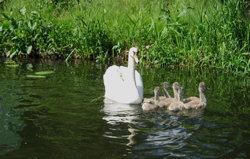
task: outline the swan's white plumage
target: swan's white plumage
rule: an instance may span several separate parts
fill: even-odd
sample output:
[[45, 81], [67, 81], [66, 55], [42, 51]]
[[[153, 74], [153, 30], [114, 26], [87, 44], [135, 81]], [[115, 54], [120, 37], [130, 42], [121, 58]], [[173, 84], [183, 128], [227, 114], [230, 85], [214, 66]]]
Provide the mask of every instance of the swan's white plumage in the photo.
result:
[[[120, 66], [113, 65], [108, 68], [105, 73], [103, 77], [105, 89], [105, 98], [111, 100], [115, 102], [126, 104], [138, 104], [142, 102], [143, 98], [143, 83], [141, 75], [135, 70], [133, 70], [135, 75], [133, 81], [133, 78], [131, 78], [131, 68]], [[134, 60], [132, 61], [128, 61], [130, 62], [134, 62]]]
[[136, 71], [135, 70], [135, 75], [136, 89], [130, 84], [128, 68], [126, 67], [113, 65], [108, 68], [104, 75], [105, 94], [105, 98], [107, 98], [114, 101], [115, 102], [127, 104], [138, 104], [142, 102], [143, 96], [143, 84], [141, 75]]

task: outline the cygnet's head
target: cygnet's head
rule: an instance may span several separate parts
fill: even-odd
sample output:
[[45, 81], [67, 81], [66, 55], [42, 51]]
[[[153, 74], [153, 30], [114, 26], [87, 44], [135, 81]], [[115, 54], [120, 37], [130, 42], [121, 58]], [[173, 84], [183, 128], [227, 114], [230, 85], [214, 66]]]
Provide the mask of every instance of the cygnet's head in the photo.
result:
[[208, 89], [207, 88], [204, 82], [200, 82], [199, 85], [199, 89], [200, 91], [204, 91]]
[[129, 52], [129, 56], [133, 58], [136, 63], [139, 63], [138, 54], [139, 52], [137, 48], [135, 47], [131, 47], [133, 48], [130, 48]]
[[181, 87], [179, 83], [178, 82], [174, 82], [172, 87], [176, 90], [177, 90]]
[[172, 88], [172, 86], [167, 82], [163, 82], [163, 88], [165, 89]]
[[142, 106], [143, 111], [150, 111], [156, 108], [156, 106], [152, 101], [148, 103], [143, 103]]
[[182, 96], [183, 94], [184, 96], [184, 88], [180, 87], [178, 90], [178, 94]]

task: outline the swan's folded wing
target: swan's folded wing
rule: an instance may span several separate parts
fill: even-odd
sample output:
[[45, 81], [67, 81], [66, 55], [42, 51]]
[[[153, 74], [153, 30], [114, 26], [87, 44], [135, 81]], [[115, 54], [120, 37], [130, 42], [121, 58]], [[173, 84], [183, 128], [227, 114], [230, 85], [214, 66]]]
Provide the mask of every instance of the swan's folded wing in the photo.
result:
[[184, 98], [184, 103], [189, 103], [189, 102], [198, 100], [199, 102], [199, 98], [197, 97], [189, 97], [185, 99]]
[[113, 65], [114, 66], [110, 66], [105, 73], [103, 77], [105, 88], [105, 97], [109, 97], [113, 95], [110, 94], [114, 94], [120, 91], [122, 89], [120, 88], [123, 84], [123, 81], [121, 77], [121, 72], [120, 67]]
[[199, 100], [191, 100], [190, 102], [186, 103], [185, 104], [185, 109], [193, 109], [199, 106], [200, 102]]

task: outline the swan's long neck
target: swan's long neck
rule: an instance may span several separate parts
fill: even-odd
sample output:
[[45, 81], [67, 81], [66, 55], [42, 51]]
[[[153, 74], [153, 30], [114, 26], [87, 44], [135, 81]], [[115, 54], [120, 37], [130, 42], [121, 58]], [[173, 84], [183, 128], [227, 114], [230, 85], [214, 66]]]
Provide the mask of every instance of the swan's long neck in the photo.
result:
[[183, 97], [179, 92], [178, 97], [178, 101], [182, 102], [183, 101]]
[[163, 92], [165, 97], [167, 98], [171, 98], [171, 97], [166, 88], [163, 88]]
[[202, 102], [207, 103], [207, 101], [203, 91], [201, 90], [199, 90], [199, 95], [201, 103]]
[[178, 100], [178, 93], [175, 87], [173, 87], [174, 97], [174, 98]]
[[129, 77], [129, 81], [132, 85], [136, 87], [135, 76], [135, 62], [133, 58], [129, 55], [128, 59], [128, 63]]
[[159, 99], [159, 93], [157, 92], [155, 92], [154, 98], [157, 102]]
[[180, 91], [175, 92], [177, 93], [176, 96], [177, 101], [181, 102], [182, 100], [183, 102], [183, 97]]

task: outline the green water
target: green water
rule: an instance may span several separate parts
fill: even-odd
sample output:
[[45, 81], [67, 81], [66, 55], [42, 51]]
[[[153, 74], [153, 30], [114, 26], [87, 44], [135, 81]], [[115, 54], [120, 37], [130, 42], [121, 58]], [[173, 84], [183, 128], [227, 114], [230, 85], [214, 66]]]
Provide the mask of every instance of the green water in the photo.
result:
[[[163, 111], [143, 112], [139, 105], [130, 106], [115, 104], [106, 106], [103, 102], [104, 89], [102, 77], [107, 67], [103, 65], [97, 65], [93, 63], [78, 63], [67, 65], [62, 62], [24, 62], [15, 67], [6, 66], [3, 60], [0, 64], [0, 159], [55, 159], [110, 158], [114, 159], [121, 158], [238, 158], [250, 158], [250, 97], [249, 93], [250, 77], [236, 77], [228, 73], [218, 72], [210, 70], [172, 70], [161, 68], [138, 68], [143, 78], [146, 98], [152, 96], [152, 89], [164, 81], [172, 82], [177, 81], [182, 84], [185, 89], [185, 96], [198, 95], [197, 84], [201, 81], [205, 81], [210, 89], [206, 93], [208, 104], [204, 112], [188, 112], [176, 114], [170, 114]], [[28, 78], [27, 75], [33, 75], [38, 71], [54, 71], [54, 73], [46, 75], [46, 78]]]

